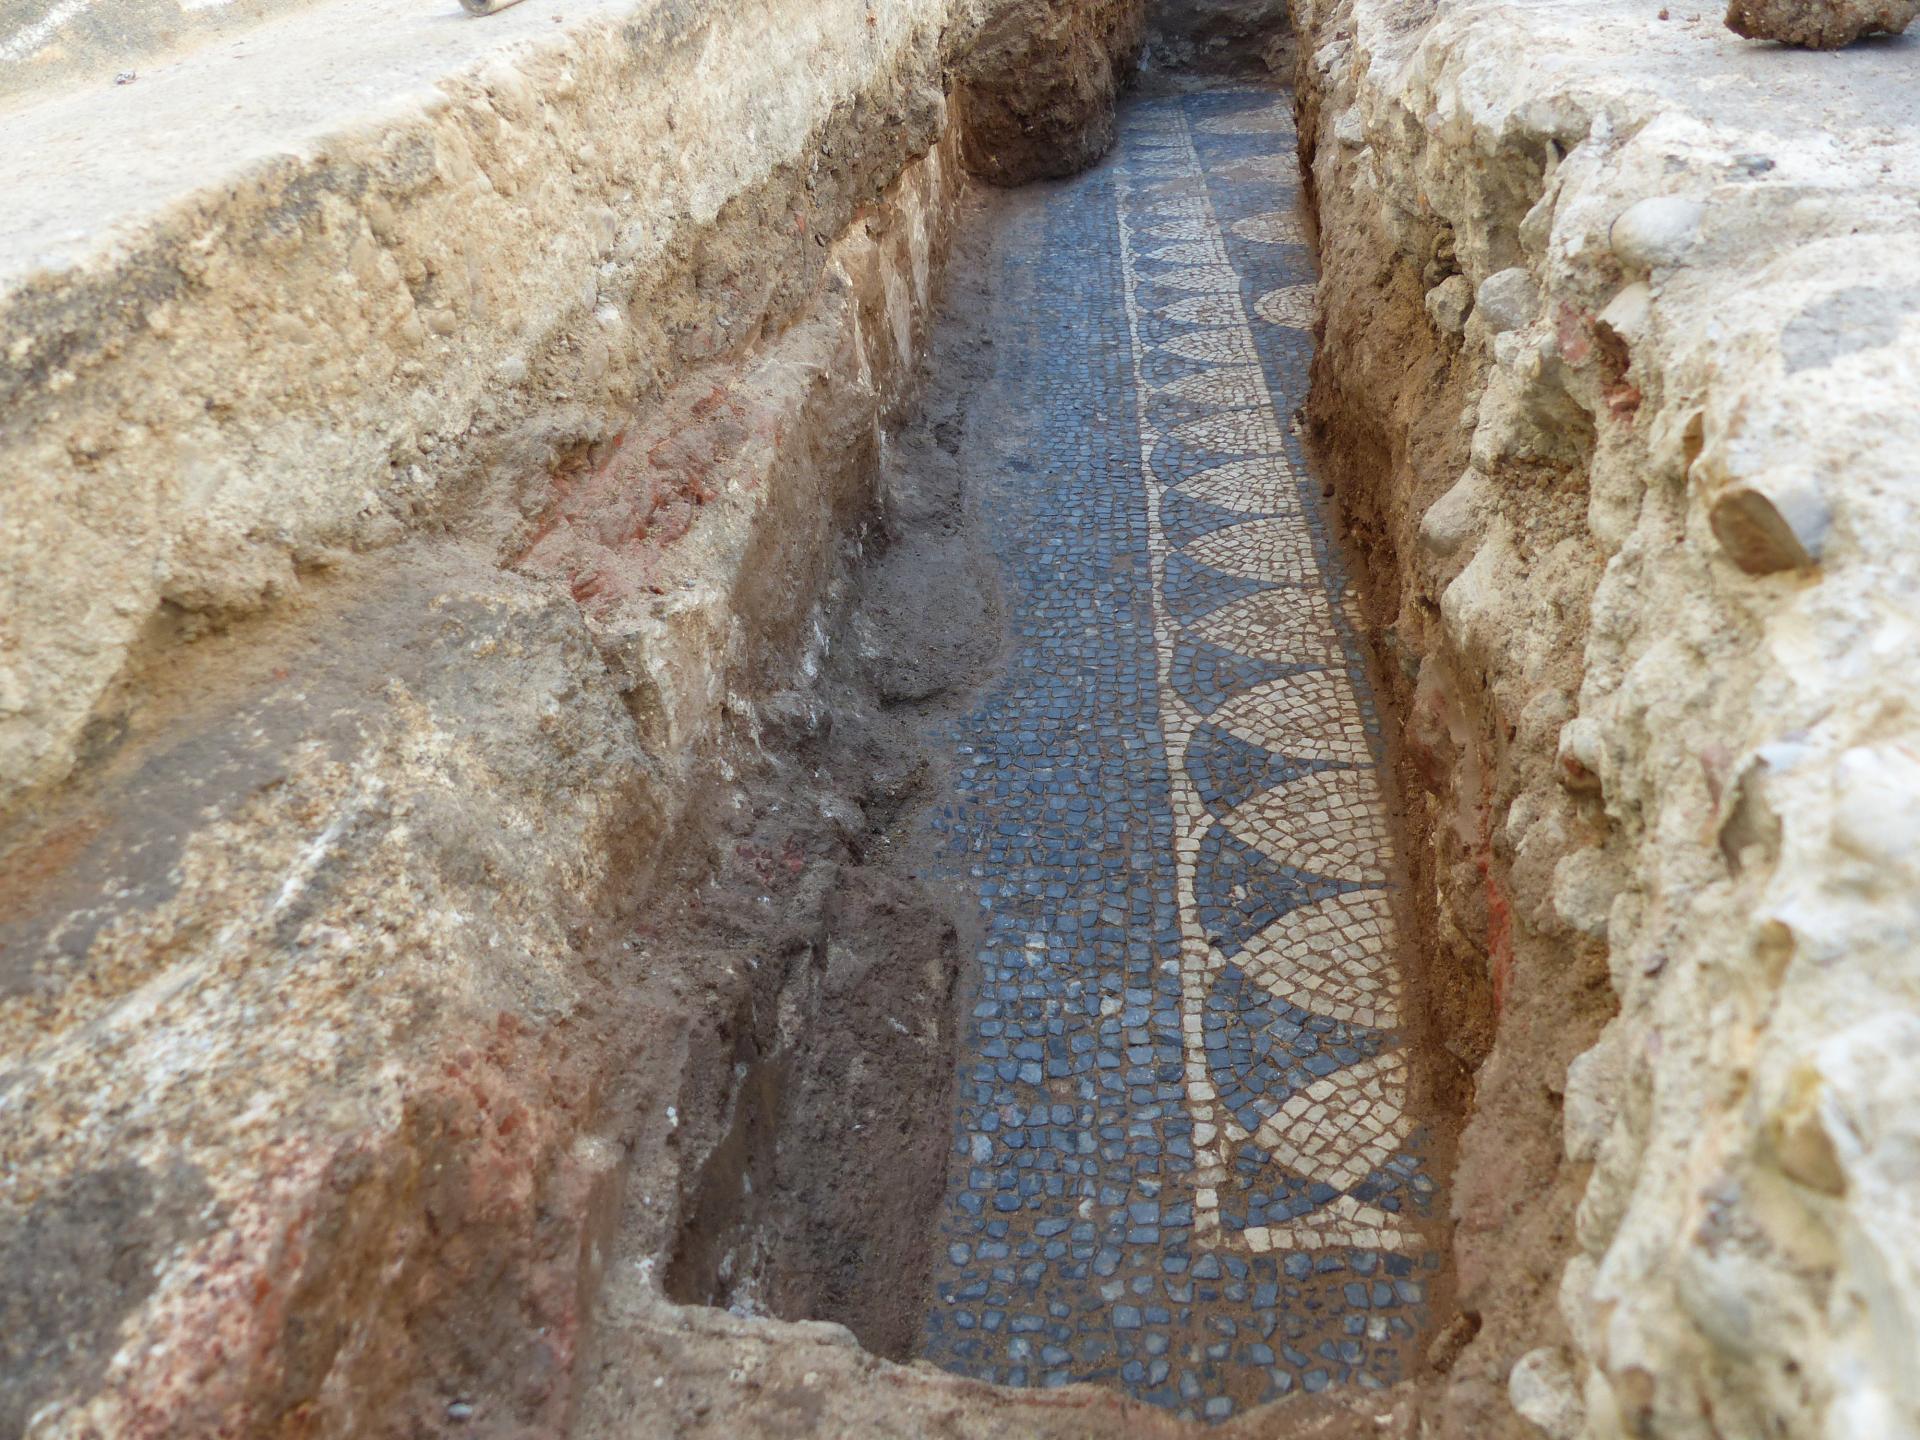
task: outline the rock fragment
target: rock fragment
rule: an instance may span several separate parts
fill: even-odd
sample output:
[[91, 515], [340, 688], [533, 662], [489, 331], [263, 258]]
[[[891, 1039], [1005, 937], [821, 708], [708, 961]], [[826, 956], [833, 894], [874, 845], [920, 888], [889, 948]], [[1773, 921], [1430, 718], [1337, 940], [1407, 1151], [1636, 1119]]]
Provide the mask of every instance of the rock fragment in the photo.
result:
[[1543, 1347], [1526, 1353], [1514, 1366], [1509, 1376], [1509, 1395], [1515, 1409], [1541, 1434], [1552, 1440], [1574, 1440], [1584, 1427], [1585, 1415], [1572, 1372], [1564, 1356], [1556, 1349]]
[[1421, 542], [1434, 555], [1443, 559], [1450, 557], [1477, 539], [1486, 529], [1490, 510], [1496, 499], [1492, 484], [1482, 472], [1470, 467], [1450, 489], [1430, 506], [1421, 521], [1419, 532]]
[[1639, 342], [1645, 333], [1651, 312], [1652, 294], [1650, 287], [1643, 280], [1624, 287], [1597, 316], [1597, 324], [1629, 346]]
[[1920, 0], [1731, 0], [1724, 20], [1728, 28], [1744, 38], [1770, 40], [1819, 51], [1840, 48], [1872, 33], [1902, 34], [1920, 11]]
[[1622, 212], [1610, 227], [1609, 244], [1619, 259], [1646, 268], [1679, 264], [1694, 242], [1706, 208], [1700, 201], [1678, 196], [1656, 196], [1641, 200]]
[[1531, 322], [1539, 308], [1539, 288], [1525, 267], [1510, 267], [1490, 275], [1480, 283], [1476, 303], [1484, 321], [1493, 333], [1498, 334], [1520, 329]]
[[1435, 326], [1446, 333], [1458, 334], [1463, 331], [1472, 308], [1474, 293], [1471, 283], [1462, 275], [1455, 274], [1446, 278], [1432, 288], [1425, 297], [1425, 307]]
[[1784, 476], [1734, 482], [1712, 500], [1708, 518], [1713, 533], [1732, 561], [1749, 574], [1767, 574], [1810, 566], [1819, 560], [1831, 521], [1831, 513], [1818, 485], [1807, 477]]

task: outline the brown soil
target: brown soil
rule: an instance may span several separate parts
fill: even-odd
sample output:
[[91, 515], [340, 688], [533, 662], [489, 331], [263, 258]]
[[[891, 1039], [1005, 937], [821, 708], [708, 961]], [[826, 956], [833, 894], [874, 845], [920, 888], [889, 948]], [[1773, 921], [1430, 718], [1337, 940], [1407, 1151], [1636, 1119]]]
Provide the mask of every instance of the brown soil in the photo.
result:
[[982, 26], [961, 67], [954, 97], [968, 170], [992, 184], [1008, 186], [1073, 175], [1099, 159], [1114, 143], [1114, 99], [1132, 80], [1145, 39], [1144, 3], [1113, 4], [1110, 0], [991, 0]]
[[1191, 74], [1242, 76], [1261, 79], [1290, 72], [1291, 25], [1287, 6], [1280, 0], [1151, 0], [1148, 9], [1147, 59], [1155, 69]]

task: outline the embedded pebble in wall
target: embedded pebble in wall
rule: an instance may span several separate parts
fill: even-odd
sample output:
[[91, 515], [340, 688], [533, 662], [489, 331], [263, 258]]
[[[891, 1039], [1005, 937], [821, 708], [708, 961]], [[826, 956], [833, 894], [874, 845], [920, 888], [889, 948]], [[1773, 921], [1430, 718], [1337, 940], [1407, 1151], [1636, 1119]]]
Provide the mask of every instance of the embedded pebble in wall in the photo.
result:
[[1447, 558], [1476, 542], [1485, 529], [1496, 495], [1493, 485], [1481, 471], [1470, 466], [1452, 487], [1429, 507], [1422, 518], [1419, 533], [1423, 545], [1437, 557]]
[[1920, 882], [1920, 751], [1910, 744], [1896, 742], [1850, 749], [1840, 757], [1836, 773], [1834, 837], [1837, 844], [1914, 882]]
[[1529, 1352], [1515, 1364], [1509, 1378], [1509, 1392], [1514, 1408], [1548, 1440], [1577, 1440], [1585, 1426], [1585, 1408], [1565, 1356], [1553, 1348], [1543, 1347]]
[[1448, 277], [1428, 291], [1425, 298], [1426, 311], [1436, 327], [1449, 334], [1460, 334], [1464, 329], [1474, 304], [1474, 289], [1465, 276], [1456, 274]]
[[1579, 791], [1598, 788], [1604, 762], [1604, 739], [1599, 721], [1591, 716], [1577, 716], [1565, 723], [1560, 732], [1557, 744], [1557, 769], [1562, 782], [1569, 788]]
[[1731, 483], [1713, 499], [1709, 511], [1710, 528], [1730, 559], [1742, 570], [1752, 574], [1768, 574], [1811, 566], [1821, 558], [1832, 517], [1819, 480], [1803, 472], [1789, 472]]
[[1616, 335], [1630, 346], [1640, 340], [1651, 317], [1652, 289], [1645, 281], [1637, 281], [1622, 288], [1598, 314], [1597, 324]]
[[1681, 262], [1695, 243], [1707, 207], [1698, 200], [1677, 196], [1655, 196], [1636, 202], [1615, 219], [1609, 230], [1609, 245], [1623, 262], [1643, 268], [1675, 265]]
[[1606, 935], [1611, 904], [1622, 887], [1622, 880], [1616, 864], [1599, 848], [1588, 848], [1575, 851], [1561, 858], [1553, 871], [1552, 902], [1555, 912], [1563, 922], [1583, 934], [1597, 937]]

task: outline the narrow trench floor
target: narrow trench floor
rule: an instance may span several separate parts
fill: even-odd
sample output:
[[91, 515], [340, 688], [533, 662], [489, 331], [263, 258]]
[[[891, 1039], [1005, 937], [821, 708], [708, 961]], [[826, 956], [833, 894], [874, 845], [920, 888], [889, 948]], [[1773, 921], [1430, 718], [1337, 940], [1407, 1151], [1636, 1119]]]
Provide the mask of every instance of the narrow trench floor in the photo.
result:
[[1000, 568], [1011, 639], [1004, 667], [951, 729], [951, 788], [933, 812], [945, 868], [978, 900], [981, 939], [966, 978], [954, 1142], [921, 1352], [946, 1369], [1017, 1386], [1099, 1381], [1182, 1413], [1214, 1420], [1287, 1393], [1390, 1384], [1409, 1373], [1440, 1269], [1435, 1127], [1420, 1112], [1417, 1063], [1400, 1030], [1407, 989], [1380, 730], [1331, 537], [1290, 421], [1307, 385], [1312, 284], [1286, 95], [1268, 88], [1230, 87], [1134, 100], [1113, 157], [1088, 175], [1007, 201], [990, 264], [992, 374], [966, 419], [980, 524]]

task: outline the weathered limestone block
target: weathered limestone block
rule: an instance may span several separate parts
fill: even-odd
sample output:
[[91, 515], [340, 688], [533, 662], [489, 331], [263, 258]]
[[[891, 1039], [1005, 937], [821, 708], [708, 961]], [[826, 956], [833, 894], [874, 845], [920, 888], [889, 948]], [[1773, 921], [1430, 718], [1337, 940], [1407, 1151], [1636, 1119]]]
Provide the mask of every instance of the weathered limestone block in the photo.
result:
[[1920, 0], [1730, 0], [1724, 22], [1734, 33], [1747, 38], [1771, 40], [1817, 50], [1837, 49], [1870, 34], [1902, 34], [1920, 12]]
[[[1314, 405], [1338, 466], [1367, 458], [1346, 493], [1389, 568], [1396, 642], [1415, 652], [1423, 693], [1445, 695], [1457, 761], [1431, 782], [1436, 908], [1450, 923], [1484, 926], [1447, 954], [1488, 966], [1503, 1004], [1456, 1179], [1460, 1291], [1484, 1325], [1454, 1367], [1441, 1433], [1680, 1437], [1920, 1433], [1917, 1242], [1901, 1225], [1913, 1154], [1892, 1097], [1914, 1098], [1907, 1034], [1920, 1024], [1912, 834], [1920, 560], [1920, 264], [1909, 219], [1920, 195], [1920, 98], [1901, 47], [1849, 54], [1846, 105], [1833, 104], [1831, 60], [1784, 52], [1751, 69], [1744, 51], [1606, 0], [1549, 8], [1442, 3], [1417, 17], [1387, 0], [1331, 0], [1301, 7], [1308, 126], [1326, 257], [1327, 340]], [[1515, 1177], [1528, 1087], [1563, 1091], [1564, 1148], [1565, 1170]], [[1442, 235], [1478, 301], [1457, 341], [1423, 300]], [[1531, 692], [1552, 679], [1578, 702], [1557, 728], [1525, 723]], [[1449, 438], [1458, 400], [1476, 394], [1470, 439]], [[1546, 1026], [1593, 1046], [1579, 1059], [1541, 1039]], [[1487, 812], [1508, 822], [1462, 865]], [[1583, 989], [1596, 960], [1618, 1013]]]

